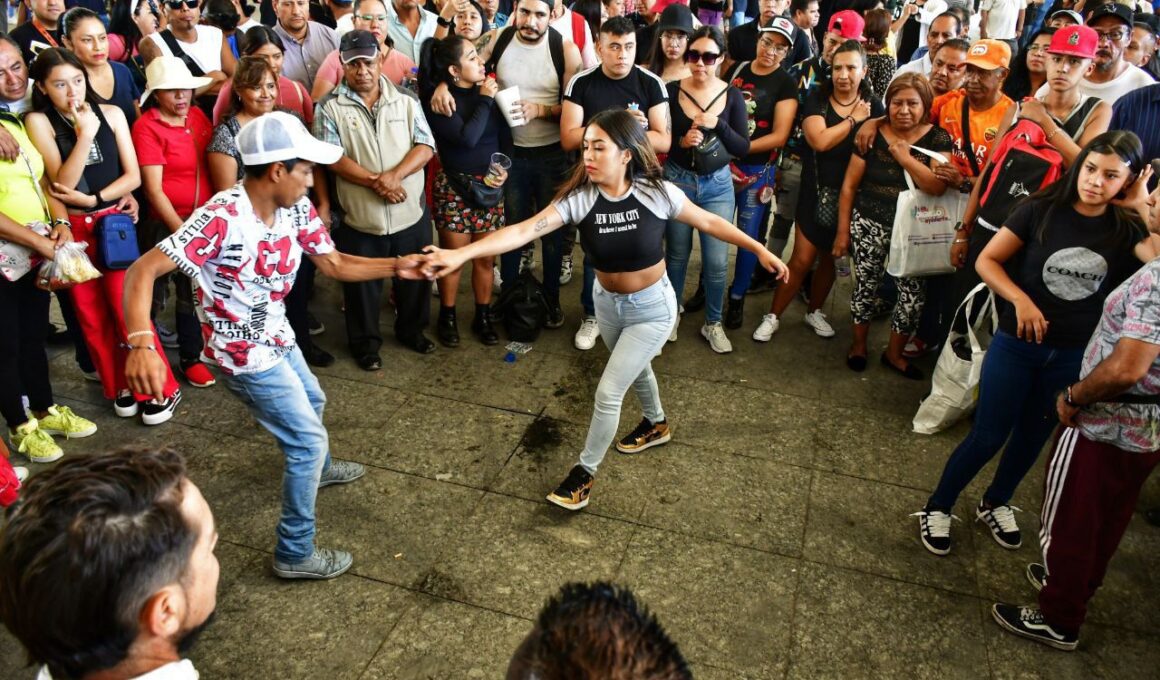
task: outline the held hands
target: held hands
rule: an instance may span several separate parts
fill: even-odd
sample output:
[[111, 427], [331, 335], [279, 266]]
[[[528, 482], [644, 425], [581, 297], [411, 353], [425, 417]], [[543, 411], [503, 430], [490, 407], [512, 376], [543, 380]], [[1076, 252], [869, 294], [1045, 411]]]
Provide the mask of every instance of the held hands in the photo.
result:
[[757, 253], [760, 264], [768, 271], [776, 275], [776, 279], [784, 283], [789, 283], [789, 268], [783, 261], [767, 249], [763, 248]]
[[409, 280], [422, 280], [427, 278], [423, 271], [422, 267], [426, 261], [426, 256], [419, 254], [412, 254], [396, 258], [396, 265], [395, 278]]
[[164, 388], [167, 376], [167, 370], [164, 363], [158, 355], [156, 351], [142, 349], [128, 351], [125, 367], [125, 376], [129, 389], [140, 394], [148, 394], [159, 400], [164, 399]]
[[684, 148], [692, 148], [697, 146], [704, 140], [704, 134], [699, 127], [694, 126], [689, 129], [689, 130], [680, 140], [680, 145]]
[[1014, 303], [1017, 319], [1017, 337], [1024, 340], [1042, 345], [1043, 339], [1047, 332], [1049, 323], [1035, 304], [1025, 297]]
[[421, 271], [426, 278], [432, 280], [443, 277], [459, 269], [466, 261], [457, 249], [443, 249], [432, 245], [424, 248], [425, 255]]

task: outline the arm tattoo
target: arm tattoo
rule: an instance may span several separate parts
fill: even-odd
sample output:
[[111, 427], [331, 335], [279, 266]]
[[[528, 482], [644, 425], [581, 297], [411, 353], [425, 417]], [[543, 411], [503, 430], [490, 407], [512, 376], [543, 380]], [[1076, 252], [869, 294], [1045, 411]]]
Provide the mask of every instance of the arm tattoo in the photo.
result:
[[534, 224], [534, 232], [538, 233], [547, 229], [548, 227], [548, 221], [546, 217], [542, 217]]

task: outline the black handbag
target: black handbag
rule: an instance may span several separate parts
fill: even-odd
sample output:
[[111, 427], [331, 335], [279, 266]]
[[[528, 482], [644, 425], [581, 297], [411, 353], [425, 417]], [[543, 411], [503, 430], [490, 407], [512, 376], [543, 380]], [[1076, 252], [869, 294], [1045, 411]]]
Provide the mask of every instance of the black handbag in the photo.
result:
[[725, 148], [719, 136], [714, 131], [706, 130], [702, 140], [693, 150], [692, 163], [695, 171], [701, 175], [709, 175], [726, 166], [732, 161], [732, 157]]
[[468, 174], [451, 172], [444, 172], [451, 187], [464, 201], [468, 207], [478, 209], [489, 209], [499, 204], [504, 195], [503, 187], [493, 187], [478, 179]]

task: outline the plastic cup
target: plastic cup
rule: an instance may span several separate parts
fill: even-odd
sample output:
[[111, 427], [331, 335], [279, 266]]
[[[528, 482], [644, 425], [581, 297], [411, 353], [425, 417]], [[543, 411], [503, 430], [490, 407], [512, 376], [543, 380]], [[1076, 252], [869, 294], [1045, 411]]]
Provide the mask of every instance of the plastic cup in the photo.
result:
[[514, 104], [520, 99], [519, 94], [518, 86], [512, 87], [498, 91], [495, 95], [495, 99], [496, 103], [499, 107], [504, 118], [510, 127], [516, 127], [524, 125], [527, 121], [521, 115], [517, 114], [514, 117], [511, 110]]
[[488, 171], [483, 180], [486, 185], [493, 187], [499, 187], [503, 185], [506, 180], [506, 176], [502, 177], [512, 166], [512, 160], [503, 153], [496, 152], [491, 155], [491, 157]]

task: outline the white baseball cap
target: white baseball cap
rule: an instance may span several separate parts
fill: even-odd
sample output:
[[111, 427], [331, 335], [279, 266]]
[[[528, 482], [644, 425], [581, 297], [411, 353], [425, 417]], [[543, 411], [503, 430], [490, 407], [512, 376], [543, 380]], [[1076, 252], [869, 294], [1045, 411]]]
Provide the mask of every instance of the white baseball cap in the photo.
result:
[[238, 133], [236, 140], [243, 164], [247, 166], [255, 166], [296, 159], [327, 165], [337, 162], [343, 155], [342, 147], [321, 141], [311, 135], [299, 118], [289, 113], [276, 111], [261, 116], [245, 124]]

